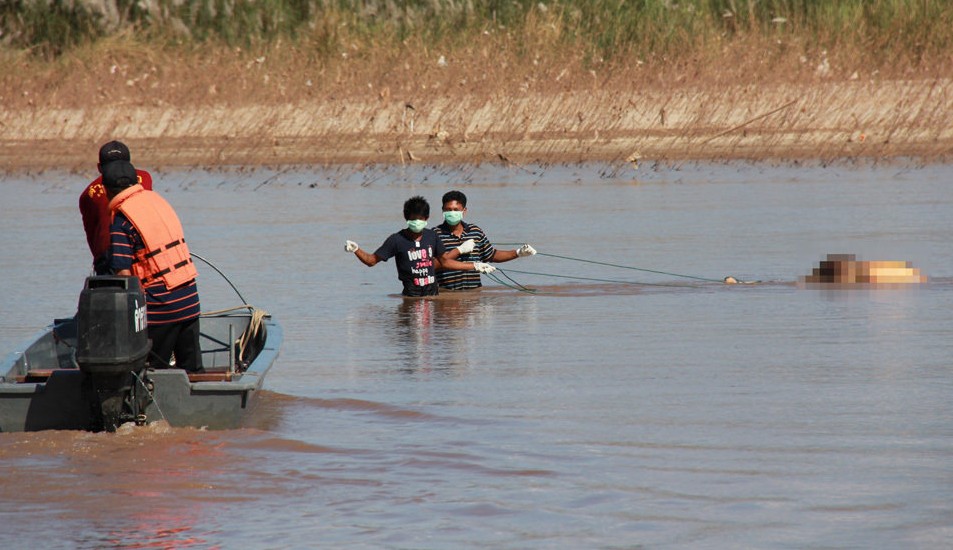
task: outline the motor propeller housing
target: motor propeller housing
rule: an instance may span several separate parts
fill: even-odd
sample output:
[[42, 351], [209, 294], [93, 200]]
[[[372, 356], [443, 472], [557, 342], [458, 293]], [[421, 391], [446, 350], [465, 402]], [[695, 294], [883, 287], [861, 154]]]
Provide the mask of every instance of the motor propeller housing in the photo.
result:
[[133, 395], [136, 374], [145, 368], [151, 344], [148, 338], [145, 295], [137, 278], [116, 276], [89, 276], [80, 295], [77, 316], [77, 337], [76, 360], [80, 370], [86, 374], [94, 422], [101, 425], [93, 427], [112, 431], [125, 421], [134, 420], [137, 413]]

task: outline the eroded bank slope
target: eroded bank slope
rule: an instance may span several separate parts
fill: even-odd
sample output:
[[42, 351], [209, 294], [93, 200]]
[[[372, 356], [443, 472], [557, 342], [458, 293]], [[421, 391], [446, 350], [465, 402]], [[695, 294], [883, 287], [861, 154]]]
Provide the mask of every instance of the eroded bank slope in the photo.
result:
[[241, 103], [176, 106], [167, 102], [93, 100], [83, 106], [44, 105], [43, 100], [0, 107], [0, 169], [7, 172], [33, 172], [45, 169], [89, 169], [100, 144], [113, 137], [130, 143], [137, 163], [155, 168], [348, 163], [413, 163], [446, 164], [481, 162], [533, 163], [603, 161], [613, 162], [730, 159], [769, 160], [914, 157], [929, 160], [947, 159], [953, 150], [953, 90], [949, 79], [924, 79], [904, 81], [860, 80], [767, 86], [723, 86], [652, 91], [617, 87], [548, 92], [475, 93], [461, 89], [396, 97], [386, 94], [262, 101], [260, 97]]

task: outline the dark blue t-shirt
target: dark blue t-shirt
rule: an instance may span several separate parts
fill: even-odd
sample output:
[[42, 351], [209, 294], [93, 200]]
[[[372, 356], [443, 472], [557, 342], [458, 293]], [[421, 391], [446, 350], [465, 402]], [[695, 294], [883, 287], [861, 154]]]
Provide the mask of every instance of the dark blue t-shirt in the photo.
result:
[[373, 254], [385, 262], [392, 257], [396, 258], [396, 266], [398, 277], [403, 285], [402, 294], [406, 296], [423, 296], [436, 295], [438, 290], [434, 257], [443, 255], [445, 249], [434, 231], [430, 229], [424, 229], [419, 240], [410, 239], [410, 230], [403, 230], [389, 236], [385, 241]]

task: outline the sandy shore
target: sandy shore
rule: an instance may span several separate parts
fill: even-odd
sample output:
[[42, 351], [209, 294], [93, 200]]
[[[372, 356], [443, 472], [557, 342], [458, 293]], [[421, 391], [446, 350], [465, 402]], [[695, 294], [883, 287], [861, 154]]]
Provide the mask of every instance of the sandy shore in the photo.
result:
[[919, 159], [927, 162], [948, 160], [953, 150], [953, 88], [949, 79], [936, 80], [816, 82], [803, 85], [709, 87], [704, 89], [644, 90], [597, 89], [501, 95], [446, 91], [404, 99], [385, 95], [264, 102], [258, 99], [237, 105], [176, 106], [162, 101], [98, 103], [85, 107], [32, 104], [0, 107], [0, 170], [9, 173], [33, 173], [48, 169], [89, 170], [100, 144], [114, 137], [130, 144], [137, 164], [156, 168], [359, 163], [406, 163], [451, 164], [480, 162], [549, 163], [709, 160], [736, 159], [756, 160]]

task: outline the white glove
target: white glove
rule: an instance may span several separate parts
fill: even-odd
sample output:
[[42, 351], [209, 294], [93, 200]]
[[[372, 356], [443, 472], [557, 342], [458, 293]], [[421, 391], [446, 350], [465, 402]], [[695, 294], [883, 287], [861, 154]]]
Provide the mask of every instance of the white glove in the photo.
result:
[[518, 257], [522, 257], [535, 255], [537, 252], [533, 247], [528, 244], [525, 244], [517, 250], [516, 253]]
[[346, 252], [352, 253], [358, 250], [359, 246], [356, 242], [350, 240], [346, 240], [346, 244], [345, 249]]
[[469, 253], [473, 251], [475, 247], [475, 243], [474, 239], [467, 239], [459, 246], [455, 248], [459, 251], [461, 255]]
[[484, 262], [473, 262], [474, 270], [480, 273], [487, 274], [492, 273], [496, 271], [496, 267]]

